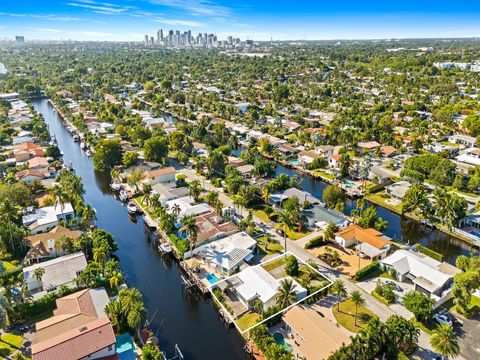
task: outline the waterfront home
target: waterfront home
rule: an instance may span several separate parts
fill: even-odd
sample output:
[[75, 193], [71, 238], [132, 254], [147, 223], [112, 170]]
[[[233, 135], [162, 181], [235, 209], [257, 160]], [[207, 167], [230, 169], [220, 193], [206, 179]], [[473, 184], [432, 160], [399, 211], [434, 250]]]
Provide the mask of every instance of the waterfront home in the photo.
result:
[[[29, 292], [31, 292], [37, 299], [48, 293], [56, 291], [59, 287], [63, 286], [72, 287], [76, 286], [76, 279], [84, 270], [87, 265], [87, 261], [82, 251], [59, 257], [54, 259], [39, 263], [23, 268], [23, 278]], [[39, 268], [43, 269], [44, 272], [40, 279], [35, 276], [35, 270]]]
[[44, 207], [36, 209], [32, 212], [22, 217], [23, 225], [27, 226], [29, 230], [31, 235], [43, 233], [54, 227], [58, 225], [59, 221], [63, 220], [68, 221], [74, 218], [75, 214], [74, 210], [70, 202], [53, 206]]
[[323, 307], [311, 306], [310, 305], [296, 305], [291, 308], [284, 314], [282, 320], [286, 325], [280, 332], [286, 332], [285, 339], [287, 343], [294, 343], [290, 345], [295, 349], [299, 351], [303, 357], [309, 360], [323, 360], [328, 358], [331, 353], [335, 351], [344, 344], [348, 345], [350, 341], [349, 333], [335, 322], [330, 316], [326, 316], [320, 311], [332, 311]]
[[32, 136], [28, 135], [20, 135], [18, 136], [13, 136], [12, 139], [12, 143], [13, 145], [17, 145], [29, 142], [34, 142], [34, 138]]
[[345, 216], [340, 212], [329, 209], [322, 206], [317, 205], [301, 212], [307, 217], [308, 223], [308, 227], [314, 230], [325, 230], [330, 222], [331, 223], [335, 224], [339, 230], [344, 229], [349, 223]]
[[374, 151], [382, 145], [375, 141], [368, 141], [366, 142], [359, 142], [357, 146], [360, 151], [364, 153], [370, 152]]
[[15, 174], [16, 180], [19, 181], [26, 183], [30, 183], [36, 180], [41, 181], [53, 177], [55, 173], [54, 168], [44, 168], [39, 170], [33, 169], [29, 169], [17, 171]]
[[105, 307], [109, 303], [109, 298], [104, 288], [82, 290], [56, 300], [56, 307], [52, 317], [36, 323], [31, 349], [32, 353], [32, 360], [68, 359], [72, 360], [83, 359], [116, 359], [116, 340], [112, 325], [104, 311]]
[[247, 262], [253, 258], [253, 252], [256, 246], [256, 241], [245, 232], [239, 232], [218, 240], [213, 241], [195, 248], [192, 253], [186, 252], [184, 256], [188, 264], [188, 259], [195, 258], [202, 261], [202, 269], [211, 273], [226, 277], [235, 273]]
[[336, 147], [331, 145], [320, 145], [315, 147], [315, 151], [322, 156], [322, 157], [327, 158], [331, 156], [335, 153], [336, 149]]
[[45, 157], [41, 157], [37, 156], [32, 158], [27, 161], [28, 167], [30, 169], [34, 169], [39, 170], [50, 167], [49, 166], [49, 163], [47, 159]]
[[341, 158], [340, 154], [334, 154], [329, 157], [328, 158], [328, 163], [329, 167], [334, 169], [338, 169], [340, 164], [340, 158]]
[[384, 258], [391, 248], [391, 242], [389, 238], [378, 231], [371, 228], [365, 229], [356, 224], [352, 224], [335, 234], [335, 242], [339, 245], [346, 249], [353, 246], [356, 251], [373, 260]]
[[166, 202], [166, 206], [167, 212], [172, 213], [179, 211], [175, 214], [176, 216], [176, 224], [175, 224], [177, 228], [181, 227], [181, 219], [186, 216], [191, 215], [197, 216], [199, 215], [206, 214], [211, 212], [211, 208], [205, 203], [195, 204], [195, 201], [191, 196], [184, 197]]
[[166, 167], [160, 169], [152, 170], [148, 171], [145, 175], [148, 182], [152, 185], [154, 185], [160, 183], [175, 183], [176, 178], [175, 177], [176, 171], [174, 167]]
[[227, 221], [219, 214], [215, 211], [212, 211], [206, 214], [198, 215], [196, 218], [196, 224], [199, 230], [197, 236], [197, 245], [219, 239], [237, 232], [239, 227], [232, 221]]
[[158, 183], [152, 186], [152, 193], [159, 195], [159, 200], [163, 207], [166, 203], [166, 202], [177, 199], [185, 197], [189, 195], [189, 187], [181, 187], [177, 188], [175, 183], [168, 183], [164, 184]]
[[459, 134], [453, 134], [455, 135], [448, 136], [448, 141], [455, 144], [459, 144], [463, 145], [467, 147], [472, 147], [476, 146], [477, 142], [477, 138], [471, 136]]
[[400, 181], [389, 185], [385, 187], [385, 190], [386, 194], [390, 195], [392, 198], [401, 202], [403, 198], [408, 190], [412, 186], [409, 182], [405, 181]]
[[277, 144], [276, 148], [281, 155], [286, 159], [287, 159], [300, 152], [301, 151], [297, 148], [287, 143], [282, 143], [278, 145]]
[[240, 158], [233, 156], [228, 156], [227, 160], [229, 165], [233, 165], [232, 166], [237, 168], [238, 167], [245, 165], [245, 162]]
[[71, 230], [62, 226], [57, 226], [48, 232], [26, 237], [25, 242], [29, 249], [24, 259], [24, 264], [28, 265], [33, 263], [37, 263], [46, 259], [58, 256], [64, 255], [64, 252], [58, 252], [55, 248], [55, 244], [59, 239], [63, 237], [72, 239], [74, 242], [81, 235], [81, 231], [77, 230]]
[[13, 146], [13, 152], [16, 162], [19, 163], [27, 161], [35, 157], [43, 157], [45, 154], [45, 150], [36, 144], [31, 142], [24, 143]]
[[368, 180], [369, 180], [373, 183], [379, 185], [384, 185], [390, 183], [391, 183], [390, 176], [387, 172], [378, 166], [374, 165], [370, 167], [368, 175]]
[[241, 304], [248, 310], [252, 309], [259, 300], [264, 309], [275, 305], [279, 289], [281, 285], [281, 281], [287, 278], [292, 280], [293, 284], [293, 290], [295, 294], [295, 301], [299, 301], [307, 296], [307, 290], [303, 287], [294, 279], [290, 277], [281, 278], [277, 278], [260, 265], [248, 267], [225, 281], [226, 290], [232, 292], [238, 299]]
[[299, 163], [301, 166], [305, 167], [316, 159], [322, 157], [319, 153], [313, 150], [306, 150], [299, 152], [297, 155]]
[[424, 148], [430, 152], [436, 154], [441, 152], [445, 152], [451, 155], [457, 154], [459, 150], [459, 146], [455, 145], [449, 145], [437, 142], [436, 143], [430, 144], [426, 144], [425, 143]]
[[480, 239], [480, 211], [478, 211], [473, 213], [465, 218], [465, 223], [466, 227], [470, 227], [474, 229], [476, 230], [471, 232], [476, 236]]
[[454, 276], [462, 271], [461, 270], [445, 262], [438, 261], [426, 255], [408, 250], [398, 250], [380, 261], [381, 266], [386, 270], [394, 269], [396, 278], [402, 282], [413, 283], [414, 289], [423, 293], [436, 301], [435, 306], [439, 306], [451, 297], [450, 292]]
[[275, 207], [281, 208], [283, 202], [289, 198], [295, 197], [299, 200], [300, 206], [307, 202], [313, 205], [317, 204], [321, 204], [321, 201], [307, 192], [293, 187], [270, 195], [269, 199], [269, 203]]

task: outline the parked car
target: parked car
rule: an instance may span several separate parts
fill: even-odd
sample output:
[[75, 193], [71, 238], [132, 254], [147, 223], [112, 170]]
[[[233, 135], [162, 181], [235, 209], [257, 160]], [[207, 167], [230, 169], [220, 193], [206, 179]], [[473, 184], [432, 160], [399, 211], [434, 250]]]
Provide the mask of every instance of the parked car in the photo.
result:
[[448, 324], [449, 326], [453, 326], [453, 323], [449, 316], [439, 313], [437, 313], [433, 315], [433, 319], [440, 324]]
[[403, 292], [403, 288], [393, 281], [389, 280], [386, 280], [385, 283], [389, 286], [393, 288], [395, 290], [399, 292]]

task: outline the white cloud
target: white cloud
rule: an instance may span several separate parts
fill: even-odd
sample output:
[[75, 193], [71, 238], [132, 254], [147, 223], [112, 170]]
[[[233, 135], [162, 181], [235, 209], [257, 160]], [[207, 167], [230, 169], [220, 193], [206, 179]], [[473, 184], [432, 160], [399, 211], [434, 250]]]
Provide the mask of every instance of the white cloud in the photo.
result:
[[201, 27], [205, 25], [204, 24], [196, 21], [177, 19], [161, 18], [156, 17], [153, 21], [163, 24], [175, 26], [197, 27]]
[[71, 2], [66, 4], [68, 5], [92, 10], [95, 12], [108, 15], [116, 15], [124, 13], [132, 9], [132, 6], [119, 6], [114, 4], [106, 3], [101, 3], [90, 1], [86, 2], [82, 1], [80, 2]]
[[216, 3], [210, 0], [146, 0], [155, 5], [160, 5], [173, 8], [181, 9], [187, 11], [192, 15], [205, 15], [221, 17], [228, 17], [231, 13], [231, 9], [225, 6]]

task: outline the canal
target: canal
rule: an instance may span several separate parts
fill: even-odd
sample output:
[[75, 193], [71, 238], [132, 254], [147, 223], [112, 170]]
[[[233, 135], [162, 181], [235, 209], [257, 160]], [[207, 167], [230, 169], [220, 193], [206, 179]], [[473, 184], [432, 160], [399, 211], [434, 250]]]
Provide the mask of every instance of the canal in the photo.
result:
[[174, 344], [178, 344], [186, 359], [225, 359], [238, 360], [246, 358], [243, 340], [235, 329], [227, 329], [219, 318], [217, 312], [210, 299], [204, 299], [198, 294], [183, 290], [181, 284], [181, 271], [177, 263], [168, 255], [157, 254], [149, 240], [141, 216], [135, 224], [130, 221], [125, 207], [112, 197], [109, 185], [110, 181], [108, 174], [94, 171], [92, 162], [72, 139], [64, 127], [60, 118], [46, 99], [37, 99], [32, 102], [36, 110], [42, 114], [49, 127], [51, 135], [55, 135], [59, 147], [64, 153], [65, 163], [72, 163], [77, 175], [82, 177], [86, 193], [85, 200], [97, 210], [97, 226], [113, 234], [119, 245], [118, 255], [129, 285], [137, 288], [142, 292], [152, 329], [159, 339], [159, 346], [169, 354], [173, 355]]

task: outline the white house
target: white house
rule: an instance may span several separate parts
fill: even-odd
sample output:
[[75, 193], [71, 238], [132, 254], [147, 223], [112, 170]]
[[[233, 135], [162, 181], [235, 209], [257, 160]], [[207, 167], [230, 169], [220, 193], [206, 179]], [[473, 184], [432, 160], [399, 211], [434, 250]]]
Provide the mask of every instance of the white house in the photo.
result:
[[[230, 281], [234, 284], [232, 290], [238, 297], [240, 301], [247, 309], [252, 309], [257, 299], [262, 303], [264, 309], [275, 305], [279, 288], [280, 288], [282, 279], [277, 279], [260, 265], [255, 266], [251, 266], [235, 275], [235, 277]], [[292, 279], [296, 296], [296, 301], [300, 301], [307, 296], [307, 290], [300, 285], [296, 280]]]
[[[59, 257], [51, 260], [36, 264], [23, 268], [23, 273], [24, 281], [27, 287], [28, 291], [32, 292], [35, 298], [39, 298], [48, 293], [56, 291], [60, 287], [64, 285], [70, 287], [76, 286], [75, 280], [83, 271], [87, 265], [87, 261], [82, 251], [68, 255]], [[35, 269], [41, 268], [45, 271], [39, 280], [35, 276]]]
[[349, 223], [345, 216], [341, 213], [333, 210], [328, 209], [322, 206], [316, 205], [309, 209], [303, 211], [303, 214], [307, 217], [308, 221], [308, 225], [311, 229], [320, 230], [325, 230], [329, 223], [334, 223], [340, 231], [341, 230], [348, 226]]
[[151, 185], [157, 184], [160, 183], [174, 183], [176, 179], [175, 177], [176, 171], [174, 167], [164, 167], [166, 168], [157, 169], [149, 171], [146, 173], [146, 177]]
[[22, 217], [23, 225], [27, 226], [30, 231], [30, 234], [33, 235], [46, 232], [52, 228], [58, 225], [59, 221], [63, 220], [68, 221], [75, 217], [75, 213], [71, 203], [64, 203], [66, 204], [45, 207], [37, 209], [33, 212]]
[[[253, 254], [256, 244], [255, 240], [245, 232], [240, 232], [206, 244], [196, 248], [192, 251], [193, 255], [203, 259], [205, 266], [208, 271], [220, 274], [224, 276], [228, 276], [234, 273], [246, 262], [253, 258]], [[189, 251], [184, 254], [185, 259], [192, 257]]]
[[405, 181], [400, 181], [389, 185], [385, 187], [386, 193], [390, 195], [393, 198], [397, 200], [401, 201], [410, 187], [412, 186], [409, 182]]
[[454, 276], [462, 271], [461, 270], [447, 263], [438, 261], [423, 254], [406, 250], [399, 250], [380, 261], [385, 270], [395, 269], [397, 280], [404, 282], [410, 282], [414, 284], [414, 289], [423, 293], [436, 301], [436, 306], [440, 305], [450, 298], [450, 292]]
[[166, 202], [184, 197], [189, 195], [189, 187], [182, 187], [176, 188], [175, 183], [171, 183], [163, 184], [159, 183], [152, 186], [152, 192], [159, 195], [159, 200], [162, 205], [165, 206]]
[[191, 196], [184, 197], [166, 202], [167, 212], [171, 213], [175, 213], [176, 210], [179, 214], [175, 214], [177, 220], [176, 227], [180, 227], [181, 221], [185, 216], [192, 215], [196, 216], [209, 213], [212, 209], [205, 203], [195, 204], [195, 201]]
[[472, 147], [476, 146], [477, 142], [477, 138], [471, 136], [459, 134], [455, 134], [455, 135], [448, 136], [448, 141], [455, 144], [461, 144], [466, 146], [467, 147]]

